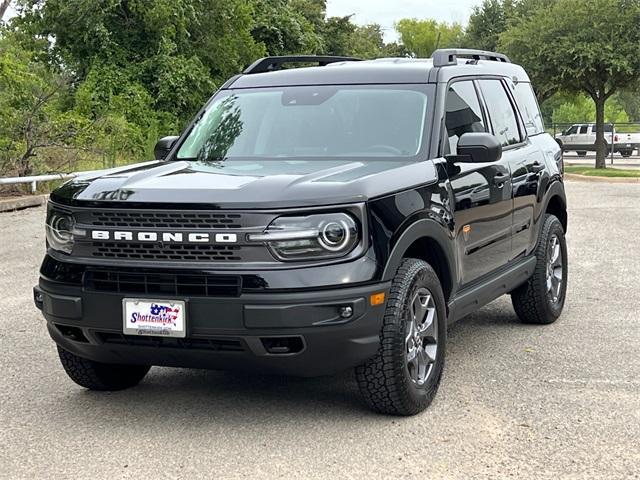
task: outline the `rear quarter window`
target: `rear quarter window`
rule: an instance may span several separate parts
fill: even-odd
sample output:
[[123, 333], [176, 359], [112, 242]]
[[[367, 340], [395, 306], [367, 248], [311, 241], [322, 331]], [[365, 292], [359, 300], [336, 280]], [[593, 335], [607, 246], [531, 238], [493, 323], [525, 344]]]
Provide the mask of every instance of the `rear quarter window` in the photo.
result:
[[514, 85], [512, 82], [508, 82], [511, 87], [524, 123], [528, 136], [544, 133], [544, 126], [542, 116], [539, 108], [538, 103], [531, 84], [526, 82], [520, 82]]

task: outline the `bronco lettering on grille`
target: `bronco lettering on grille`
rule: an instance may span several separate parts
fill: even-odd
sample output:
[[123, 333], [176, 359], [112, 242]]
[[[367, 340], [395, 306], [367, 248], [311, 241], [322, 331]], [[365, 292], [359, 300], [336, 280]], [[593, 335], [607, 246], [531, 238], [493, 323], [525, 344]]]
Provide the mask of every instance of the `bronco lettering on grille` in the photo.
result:
[[166, 243], [209, 243], [213, 240], [216, 243], [237, 243], [237, 234], [233, 233], [219, 233], [213, 234], [197, 232], [188, 233], [176, 232], [143, 232], [119, 231], [95, 230], [91, 232], [91, 239], [106, 241], [110, 240], [115, 241], [161, 242]]

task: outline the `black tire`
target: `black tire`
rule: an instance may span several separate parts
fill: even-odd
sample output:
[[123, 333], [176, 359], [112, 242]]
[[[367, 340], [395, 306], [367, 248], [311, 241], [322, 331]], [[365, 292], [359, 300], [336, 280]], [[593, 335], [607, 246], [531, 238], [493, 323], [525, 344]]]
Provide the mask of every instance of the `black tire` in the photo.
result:
[[[382, 330], [380, 336], [381, 343], [377, 354], [363, 365], [356, 368], [356, 376], [361, 393], [368, 407], [377, 412], [385, 414], [408, 416], [417, 414], [427, 408], [432, 401], [438, 389], [444, 365], [446, 338], [446, 312], [444, 296], [438, 277], [430, 265], [422, 260], [414, 259], [404, 259], [393, 280], [385, 310]], [[434, 306], [426, 309], [423, 326], [428, 323], [428, 319], [435, 311], [435, 318], [432, 317], [433, 332], [432, 336], [419, 340], [419, 345], [412, 340], [408, 340], [416, 330], [410, 330], [415, 323], [413, 313], [413, 299]], [[412, 372], [418, 376], [414, 364], [407, 358], [409, 342], [413, 345], [413, 351], [418, 351], [422, 354], [435, 344], [435, 352], [433, 357], [416, 354], [416, 357], [434, 359], [424, 371], [423, 383], [419, 384], [417, 380], [412, 378]], [[424, 295], [425, 290], [430, 294], [428, 301]]]
[[585, 157], [587, 154], [587, 152], [585, 151], [578, 151], [576, 152], [579, 157]]
[[[511, 292], [512, 304], [517, 315], [522, 322], [534, 324], [550, 324], [556, 321], [562, 312], [566, 296], [568, 273], [567, 246], [563, 228], [558, 218], [552, 215], [546, 215], [535, 254], [537, 258], [537, 263], [533, 276], [524, 284]], [[560, 266], [550, 266], [554, 250], [554, 238], [556, 238], [559, 246], [558, 252], [562, 262]], [[557, 279], [560, 274], [561, 281], [558, 287], [553, 283], [550, 291], [548, 282], [553, 282], [552, 277]]]
[[624, 150], [620, 152], [623, 157], [627, 158], [632, 156], [633, 151], [628, 150]]
[[143, 379], [150, 369], [149, 366], [132, 365], [110, 364], [97, 362], [77, 356], [63, 349], [58, 346], [58, 352], [61, 363], [66, 373], [74, 382], [83, 387], [91, 390], [104, 391], [114, 391], [121, 390], [135, 386]]

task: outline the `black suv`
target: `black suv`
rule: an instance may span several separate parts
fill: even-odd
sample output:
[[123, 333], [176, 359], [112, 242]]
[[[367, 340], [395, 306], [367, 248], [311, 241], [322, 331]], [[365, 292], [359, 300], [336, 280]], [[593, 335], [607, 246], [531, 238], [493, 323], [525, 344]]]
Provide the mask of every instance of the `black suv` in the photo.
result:
[[[443, 371], [447, 325], [508, 292], [518, 316], [526, 323], [549, 324], [562, 313], [567, 283], [566, 208], [560, 149], [543, 128], [540, 112], [527, 73], [501, 54], [471, 50], [437, 50], [431, 59], [394, 58], [365, 61], [340, 57], [271, 57], [260, 60], [222, 86], [179, 137], [165, 137], [156, 146], [156, 160], [76, 178], [51, 193], [47, 217], [47, 251], [33, 298], [45, 317], [66, 373], [79, 385], [96, 390], [117, 390], [137, 385], [152, 365], [258, 371], [305, 376], [327, 375], [353, 367], [366, 404], [378, 412], [410, 416], [424, 409], [433, 400]], [[318, 65], [304, 68], [282, 68], [293, 63]]]

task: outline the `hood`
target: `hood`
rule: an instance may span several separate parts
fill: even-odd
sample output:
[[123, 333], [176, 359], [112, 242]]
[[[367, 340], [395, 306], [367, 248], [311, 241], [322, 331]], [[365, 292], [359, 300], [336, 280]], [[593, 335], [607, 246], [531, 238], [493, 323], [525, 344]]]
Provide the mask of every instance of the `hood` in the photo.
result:
[[212, 164], [193, 161], [153, 161], [110, 170], [89, 173], [69, 181], [51, 194], [51, 199], [58, 203], [92, 206], [101, 206], [123, 204], [182, 204], [205, 205], [209, 208], [283, 208], [364, 202], [369, 199], [423, 184], [436, 182], [437, 176], [433, 161], [413, 162], [402, 160], [268, 160], [244, 161], [236, 160]]

